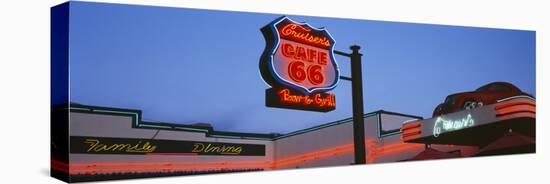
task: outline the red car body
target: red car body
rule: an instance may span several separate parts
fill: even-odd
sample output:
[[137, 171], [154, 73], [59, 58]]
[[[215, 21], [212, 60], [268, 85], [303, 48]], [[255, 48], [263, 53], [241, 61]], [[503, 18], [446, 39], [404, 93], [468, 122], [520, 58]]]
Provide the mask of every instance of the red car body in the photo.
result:
[[496, 103], [500, 100], [516, 96], [523, 96], [532, 97], [532, 96], [522, 91], [518, 88], [512, 84], [505, 82], [494, 82], [485, 85], [471, 92], [465, 92], [452, 94], [446, 97], [445, 102], [441, 103], [434, 109], [433, 116], [434, 117], [441, 115], [482, 106]]

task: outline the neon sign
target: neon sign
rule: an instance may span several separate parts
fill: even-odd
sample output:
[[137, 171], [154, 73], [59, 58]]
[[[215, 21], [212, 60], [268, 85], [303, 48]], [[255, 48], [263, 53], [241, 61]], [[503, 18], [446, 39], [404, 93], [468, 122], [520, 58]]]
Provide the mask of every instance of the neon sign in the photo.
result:
[[243, 146], [230, 146], [224, 145], [218, 146], [208, 143], [209, 144], [200, 143], [196, 143], [193, 145], [193, 149], [192, 152], [199, 153], [206, 153], [213, 152], [221, 154], [232, 154], [237, 155], [241, 153], [243, 148], [241, 147]]
[[[335, 102], [335, 95], [326, 92], [336, 87], [339, 79], [339, 70], [333, 52], [335, 41], [325, 28], [314, 28], [308, 24], [295, 22], [284, 15], [261, 29], [266, 41], [266, 47], [260, 60], [260, 69], [263, 79], [276, 91], [283, 91], [287, 98], [280, 98], [281, 94], [274, 92], [266, 92], [266, 105], [270, 107], [289, 108], [294, 109], [327, 112], [335, 109], [335, 104], [329, 104], [328, 101]], [[316, 103], [321, 97], [325, 102]]]
[[236, 143], [214, 142], [191, 141], [148, 139], [120, 138], [106, 137], [96, 137], [74, 136], [70, 136], [70, 153], [99, 154], [113, 154], [136, 155], [161, 155], [165, 154], [170, 155], [212, 155], [235, 156], [265, 156], [265, 145], [259, 144], [246, 144]]
[[475, 122], [470, 113], [467, 116], [461, 119], [457, 120], [453, 120], [445, 119], [441, 117], [438, 117], [434, 123], [433, 134], [434, 137], [438, 137], [441, 133], [459, 130], [462, 129], [474, 126]]
[[309, 111], [326, 112], [334, 110], [336, 106], [336, 102], [335, 95], [330, 93], [318, 93], [307, 95], [303, 95], [302, 93], [286, 88], [280, 89], [276, 88], [266, 89], [266, 103], [270, 107], [286, 108], [304, 110]]
[[326, 37], [322, 37], [311, 35], [310, 36], [311, 29], [306, 28], [303, 26], [296, 24], [287, 24], [282, 28], [280, 32], [283, 37], [305, 41], [309, 43], [316, 44], [321, 46], [330, 47], [331, 45], [330, 40]]
[[133, 153], [131, 152], [140, 153], [148, 153], [153, 152], [156, 148], [157, 147], [152, 145], [148, 142], [142, 143], [143, 142], [139, 141], [135, 143], [114, 143], [110, 144], [108, 143], [104, 143], [97, 139], [85, 139], [84, 143], [89, 144], [89, 148], [85, 151], [88, 152], [118, 152], [116, 151], [124, 152]]

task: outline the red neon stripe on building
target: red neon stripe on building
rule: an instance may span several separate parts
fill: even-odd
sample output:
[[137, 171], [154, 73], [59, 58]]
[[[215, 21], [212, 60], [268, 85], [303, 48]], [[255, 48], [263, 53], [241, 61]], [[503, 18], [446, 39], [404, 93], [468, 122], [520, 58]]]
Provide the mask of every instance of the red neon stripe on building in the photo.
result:
[[518, 99], [516, 99], [499, 103], [498, 102], [495, 106], [495, 110], [496, 110], [512, 106], [519, 105], [527, 105], [536, 106], [535, 102], [531, 100], [522, 98]]
[[410, 122], [402, 125], [401, 131], [402, 131], [413, 128], [421, 127], [421, 125], [420, 121], [412, 121], [414, 122]]
[[529, 105], [516, 105], [512, 106], [509, 106], [496, 110], [497, 116], [502, 116], [511, 114], [524, 112], [531, 113], [536, 113], [536, 109], [535, 106]]
[[[70, 174], [83, 174], [106, 173], [141, 172], [162, 172], [185, 171], [198, 171], [213, 170], [236, 169], [271, 169], [294, 164], [303, 163], [308, 161], [317, 160], [353, 152], [353, 144], [346, 144], [336, 147], [304, 153], [302, 154], [281, 159], [273, 162], [265, 161], [245, 161], [223, 162], [156, 162], [152, 163], [146, 162], [129, 162], [107, 163], [74, 163], [68, 164], [56, 160], [52, 160], [52, 169], [63, 171], [68, 171], [67, 167], [61, 166], [69, 166], [70, 170]], [[366, 159], [372, 161], [376, 157], [413, 150], [424, 146], [420, 144], [404, 143], [398, 143], [375, 148], [376, 143], [372, 140], [366, 140], [370, 149]], [[149, 167], [147, 168], [111, 168], [114, 167], [131, 167]]]

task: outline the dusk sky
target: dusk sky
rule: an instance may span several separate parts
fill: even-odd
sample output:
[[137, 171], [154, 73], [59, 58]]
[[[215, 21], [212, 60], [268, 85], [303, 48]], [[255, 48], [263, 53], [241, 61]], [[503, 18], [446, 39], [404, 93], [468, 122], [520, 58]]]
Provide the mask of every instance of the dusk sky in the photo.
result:
[[[142, 110], [144, 120], [186, 124], [204, 122], [212, 124], [215, 130], [263, 133], [277, 132], [285, 133], [333, 121], [352, 117], [350, 81], [341, 81], [332, 92], [336, 94], [336, 110], [326, 113], [291, 110], [265, 107], [265, 89], [270, 88], [261, 78], [258, 66], [265, 44], [260, 28], [283, 15], [142, 6], [72, 2], [70, 18], [70, 100], [75, 103]], [[326, 27], [336, 41], [335, 49], [350, 53], [349, 46], [355, 44], [360, 45], [363, 56], [363, 77], [365, 114], [379, 109], [430, 118], [433, 110], [449, 94], [465, 91], [471, 91], [485, 84], [496, 81], [504, 81], [512, 83], [527, 93], [535, 95], [535, 31], [526, 31], [419, 24], [326, 18], [288, 15], [291, 19], [308, 23], [316, 27]], [[336, 56], [342, 76], [350, 76], [349, 58]]]

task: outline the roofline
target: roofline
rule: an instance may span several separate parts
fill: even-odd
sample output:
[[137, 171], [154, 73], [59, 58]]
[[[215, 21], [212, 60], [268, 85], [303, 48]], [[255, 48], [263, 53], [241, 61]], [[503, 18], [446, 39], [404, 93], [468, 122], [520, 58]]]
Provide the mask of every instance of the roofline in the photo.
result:
[[[353, 120], [353, 118], [348, 118], [344, 119], [330, 122], [304, 129], [296, 131], [295, 131], [275, 137], [274, 140], [276, 140], [293, 136], [302, 134], [321, 129], [327, 128], [329, 127], [347, 123], [351, 123]], [[422, 120], [424, 118], [423, 117], [405, 114], [389, 111], [382, 110], [378, 110], [363, 115], [363, 118], [365, 118], [381, 114], [397, 115], [402, 116], [409, 117]]]
[[[273, 141], [305, 133], [338, 125], [352, 122], [352, 118], [348, 118], [330, 122], [299, 130], [284, 134], [249, 133], [242, 132], [220, 131], [214, 130], [213, 127], [207, 127], [194, 125], [182, 124], [160, 122], [142, 121], [142, 111], [135, 109], [119, 108], [99, 106], [86, 105], [74, 103], [70, 103], [68, 109], [72, 112], [100, 114], [127, 116], [132, 117], [132, 128], [157, 129], [167, 130], [205, 133], [206, 137], [220, 138], [239, 139]], [[378, 110], [363, 115], [364, 118], [380, 114], [386, 114], [404, 116], [419, 119], [423, 119], [423, 117], [405, 114], [382, 110]], [[67, 108], [67, 105], [61, 105], [62, 108]]]

